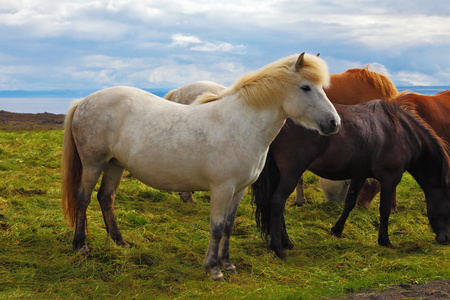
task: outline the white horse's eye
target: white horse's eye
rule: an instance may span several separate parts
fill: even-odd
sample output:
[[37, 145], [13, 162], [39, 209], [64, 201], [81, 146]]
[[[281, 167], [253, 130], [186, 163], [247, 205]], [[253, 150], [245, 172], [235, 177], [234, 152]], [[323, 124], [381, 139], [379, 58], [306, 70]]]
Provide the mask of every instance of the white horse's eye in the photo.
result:
[[308, 85], [305, 85], [301, 86], [301, 88], [303, 91], [307, 92], [311, 91], [311, 87]]

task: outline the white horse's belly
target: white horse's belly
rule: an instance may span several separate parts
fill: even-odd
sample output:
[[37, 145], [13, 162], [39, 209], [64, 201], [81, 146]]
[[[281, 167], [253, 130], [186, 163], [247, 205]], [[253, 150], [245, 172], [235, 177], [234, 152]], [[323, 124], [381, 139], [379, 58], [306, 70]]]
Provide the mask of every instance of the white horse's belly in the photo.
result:
[[163, 171], [160, 169], [158, 170], [150, 168], [146, 170], [138, 169], [140, 170], [130, 170], [130, 173], [140, 181], [149, 186], [158, 189], [162, 190], [182, 192], [187, 191], [198, 191], [202, 190], [204, 191], [210, 189], [208, 177], [203, 179], [199, 176], [195, 174], [186, 174], [183, 172], [177, 173], [170, 170], [168, 165], [167, 170]]
[[246, 187], [256, 179], [260, 172], [265, 160], [255, 155], [250, 159], [244, 161], [232, 156], [225, 156], [217, 149], [201, 150], [195, 155], [181, 151], [153, 151], [150, 145], [146, 150], [133, 158], [123, 159], [127, 162], [124, 165], [135, 178], [149, 186], [157, 189], [175, 191], [201, 191], [210, 190], [213, 186], [225, 183], [231, 183], [238, 189]]

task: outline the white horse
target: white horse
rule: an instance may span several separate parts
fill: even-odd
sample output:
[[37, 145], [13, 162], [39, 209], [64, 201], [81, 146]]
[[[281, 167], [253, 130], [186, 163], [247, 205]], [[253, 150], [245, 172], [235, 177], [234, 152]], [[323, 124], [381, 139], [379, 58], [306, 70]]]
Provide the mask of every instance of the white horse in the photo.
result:
[[322, 89], [330, 82], [326, 63], [318, 57], [303, 53], [299, 56], [288, 56], [256, 71], [245, 74], [228, 89], [220, 91], [219, 95], [205, 94], [196, 101], [203, 105], [184, 105], [165, 100], [142, 90], [130, 87], [113, 87], [96, 92], [73, 104], [66, 115], [63, 151], [63, 207], [65, 215], [75, 230], [73, 242], [74, 249], [84, 252], [89, 252], [86, 242], [86, 211], [91, 199], [91, 195], [102, 172], [103, 176], [97, 197], [101, 207], [107, 231], [116, 244], [126, 247], [131, 247], [122, 237], [117, 225], [113, 208], [116, 191], [120, 183], [124, 169], [128, 169], [134, 177], [146, 184], [157, 189], [176, 191], [209, 190], [211, 194], [210, 207], [210, 240], [202, 268], [215, 280], [224, 280], [220, 267], [227, 271], [235, 272], [235, 267], [229, 259], [229, 240], [238, 206], [248, 186], [256, 180], [263, 168], [269, 146], [283, 125], [288, 116], [300, 123], [325, 135], [336, 133], [340, 126], [340, 117]]

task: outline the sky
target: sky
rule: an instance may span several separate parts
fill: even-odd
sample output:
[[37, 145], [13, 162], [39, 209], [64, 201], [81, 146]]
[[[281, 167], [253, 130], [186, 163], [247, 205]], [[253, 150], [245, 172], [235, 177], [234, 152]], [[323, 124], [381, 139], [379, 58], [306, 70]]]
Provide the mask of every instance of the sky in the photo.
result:
[[323, 0], [196, 0], [75, 0], [1, 0], [0, 5], [0, 90], [72, 90], [97, 89], [118, 85], [126, 85], [144, 88], [174, 88], [199, 80], [211, 80], [228, 86], [246, 72], [257, 69], [280, 58], [305, 51], [314, 54], [319, 53], [328, 64], [331, 73], [339, 73], [351, 68], [362, 67], [368, 64], [375, 70], [388, 74], [397, 86], [428, 85], [450, 85], [450, 7], [441, 0], [418, 1], [352, 0], [341, 1]]

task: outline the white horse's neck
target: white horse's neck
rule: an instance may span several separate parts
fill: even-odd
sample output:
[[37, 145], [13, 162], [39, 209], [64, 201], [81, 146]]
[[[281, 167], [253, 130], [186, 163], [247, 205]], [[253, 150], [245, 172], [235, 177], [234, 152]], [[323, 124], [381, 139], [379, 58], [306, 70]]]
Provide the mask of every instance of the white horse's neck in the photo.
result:
[[286, 114], [282, 109], [280, 104], [278, 103], [271, 104], [264, 107], [255, 108], [243, 102], [243, 100], [231, 95], [214, 102], [217, 107], [229, 120], [228, 128], [238, 128], [242, 131], [242, 135], [246, 138], [246, 143], [258, 143], [262, 148], [265, 152], [269, 146], [279, 132], [285, 121], [288, 116]]

